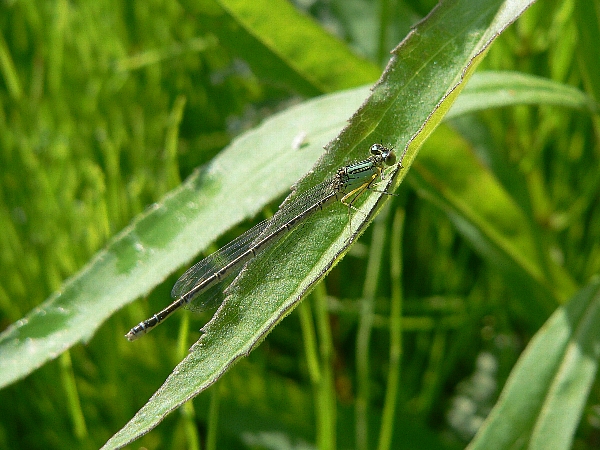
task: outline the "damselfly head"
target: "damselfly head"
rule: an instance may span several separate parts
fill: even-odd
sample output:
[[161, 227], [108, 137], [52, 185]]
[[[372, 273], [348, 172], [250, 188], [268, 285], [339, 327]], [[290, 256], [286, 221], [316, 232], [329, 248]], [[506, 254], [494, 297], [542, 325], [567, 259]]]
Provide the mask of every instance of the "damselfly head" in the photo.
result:
[[390, 166], [396, 163], [396, 156], [393, 148], [389, 148], [380, 143], [374, 143], [370, 148], [370, 153], [374, 156], [379, 157], [386, 165]]

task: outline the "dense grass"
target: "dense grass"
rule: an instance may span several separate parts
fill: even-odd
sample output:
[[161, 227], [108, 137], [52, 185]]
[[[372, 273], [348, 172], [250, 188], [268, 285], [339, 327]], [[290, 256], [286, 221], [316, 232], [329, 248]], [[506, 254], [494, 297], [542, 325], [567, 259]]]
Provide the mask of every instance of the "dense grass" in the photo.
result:
[[[323, 448], [373, 448], [391, 440], [393, 448], [463, 448], [495, 402], [521, 351], [558, 305], [585, 286], [600, 269], [600, 240], [598, 120], [589, 111], [534, 104], [486, 111], [452, 120], [438, 129], [422, 150], [423, 164], [443, 155], [476, 155], [533, 229], [530, 247], [540, 256], [545, 281], [535, 293], [523, 290], [523, 275], [499, 269], [502, 264], [461, 227], [455, 210], [427, 190], [419, 167], [357, 244], [291, 316], [285, 319], [250, 356], [237, 364], [221, 380], [136, 443], [149, 448], [240, 448], [291, 448], [307, 441]], [[0, 18], [0, 209], [0, 322], [2, 330], [19, 320], [55, 292], [119, 231], [221, 150], [235, 136], [276, 111], [305, 98], [375, 81], [390, 49], [408, 32], [410, 25], [430, 12], [432, 2], [347, 2], [315, 3], [307, 12], [315, 17], [296, 33], [318, 40], [302, 55], [292, 59], [287, 41], [274, 48], [261, 24], [247, 24], [229, 1], [229, 16], [211, 2], [91, 2], [76, 4], [61, 2], [4, 4]], [[210, 316], [179, 314], [134, 346], [121, 337], [131, 326], [167, 303], [175, 275], [146, 297], [113, 315], [84, 346], [79, 344], [0, 392], [0, 448], [97, 448], [124, 425], [158, 388], [194, 341], [186, 333], [197, 330]], [[539, 1], [495, 42], [479, 69], [519, 71], [578, 87], [594, 99], [600, 98], [599, 7], [582, 1]], [[578, 426], [575, 441], [576, 448], [595, 448], [600, 438], [599, 388], [594, 382], [585, 407], [571, 413]], [[343, 51], [320, 27], [336, 30], [349, 44]], [[221, 238], [217, 244], [225, 243], [248, 226], [247, 222]], [[488, 208], [495, 198], [481, 198], [481, 209]], [[319, 64], [326, 50], [329, 64]], [[391, 12], [380, 13], [381, 3]]]

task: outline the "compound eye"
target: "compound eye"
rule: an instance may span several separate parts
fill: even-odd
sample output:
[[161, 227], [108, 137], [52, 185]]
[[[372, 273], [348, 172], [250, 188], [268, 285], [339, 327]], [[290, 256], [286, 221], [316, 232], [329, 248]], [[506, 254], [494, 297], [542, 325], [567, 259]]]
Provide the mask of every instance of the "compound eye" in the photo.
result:
[[373, 155], [380, 155], [384, 152], [383, 151], [384, 148], [382, 144], [376, 144], [378, 143], [374, 144], [370, 147], [370, 153]]
[[385, 160], [386, 165], [390, 166], [396, 163], [396, 156], [393, 150], [389, 150], [389, 152], [385, 156], [384, 160]]

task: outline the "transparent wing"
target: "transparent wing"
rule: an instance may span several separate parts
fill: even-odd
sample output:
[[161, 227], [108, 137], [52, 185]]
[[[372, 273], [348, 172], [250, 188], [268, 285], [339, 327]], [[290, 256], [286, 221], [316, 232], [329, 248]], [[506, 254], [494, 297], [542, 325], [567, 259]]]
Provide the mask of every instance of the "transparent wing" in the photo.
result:
[[171, 292], [171, 296], [176, 299], [187, 293], [226, 264], [248, 251], [257, 237], [261, 235], [264, 230], [268, 226], [271, 219], [266, 219], [241, 235], [210, 255], [200, 261], [186, 271], [178, 280], [175, 284]]
[[260, 236], [257, 237], [257, 241], [265, 238], [269, 235], [280, 229], [311, 208], [315, 205], [322, 202], [326, 199], [335, 200], [334, 194], [336, 194], [336, 184], [333, 177], [317, 185], [297, 196], [285, 200], [266, 226]]
[[[197, 263], [185, 272], [174, 285], [170, 296], [176, 299], [188, 293], [229, 263], [246, 254], [249, 260], [254, 254], [251, 250], [257, 243], [263, 241], [271, 236], [281, 236], [281, 233], [275, 233], [310, 208], [335, 192], [333, 180], [327, 180], [289, 201], [284, 202], [274, 216], [261, 222], [226, 245]], [[187, 305], [188, 309], [199, 311], [218, 305], [223, 298], [222, 287], [230, 282], [243, 268], [245, 263], [234, 269], [222, 280], [218, 281], [196, 295]], [[264, 250], [268, 245], [260, 245], [260, 251]], [[274, 243], [279, 239], [273, 239]]]
[[227, 286], [230, 285], [234, 278], [238, 275], [240, 271], [234, 271], [226, 276], [220, 281], [212, 285], [197, 295], [188, 303], [184, 307], [184, 308], [194, 312], [201, 312], [207, 310], [214, 309], [222, 303], [227, 294], [226, 293]]

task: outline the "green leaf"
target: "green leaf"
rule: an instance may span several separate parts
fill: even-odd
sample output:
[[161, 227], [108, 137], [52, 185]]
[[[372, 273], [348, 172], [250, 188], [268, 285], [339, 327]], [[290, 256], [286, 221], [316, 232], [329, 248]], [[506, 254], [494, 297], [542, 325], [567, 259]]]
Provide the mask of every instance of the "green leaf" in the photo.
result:
[[[322, 146], [335, 135], [344, 124], [344, 119], [357, 107], [367, 94], [368, 87], [346, 93], [334, 94], [322, 99], [312, 100], [273, 117], [256, 129], [241, 136], [209, 164], [196, 172], [181, 186], [173, 191], [160, 203], [151, 208], [120, 233], [76, 275], [65, 282], [62, 289], [0, 335], [0, 386], [4, 386], [22, 377], [79, 341], [88, 341], [101, 324], [114, 312], [133, 300], [148, 293], [174, 271], [188, 263], [231, 227], [259, 213], [265, 205], [287, 192], [290, 186], [307, 171], [322, 152]], [[304, 145], [299, 149], [293, 148], [294, 139], [304, 136]]]
[[[351, 52], [346, 44], [326, 32], [323, 27], [312, 19], [300, 13], [288, 0], [257, 0], [250, 2], [242, 0], [217, 0], [213, 6], [211, 14], [205, 26], [218, 36], [220, 43], [241, 56], [251, 65], [253, 71], [262, 78], [277, 84], [285, 84], [303, 95], [315, 95], [356, 86], [375, 81], [380, 73], [380, 68]], [[199, 7], [197, 2], [183, 1], [184, 7], [190, 11], [196, 11]]]
[[587, 92], [598, 101], [600, 101], [600, 48], [598, 45], [600, 38], [600, 22], [599, 18], [600, 12], [598, 2], [592, 2], [585, 0], [576, 0], [573, 8], [573, 12], [577, 26], [578, 37], [576, 49]]
[[[441, 128], [425, 145], [408, 179], [419, 193], [444, 210], [462, 234], [490, 264], [498, 268], [518, 296], [513, 303], [514, 308], [524, 310], [523, 316], [540, 326], [560, 302], [564, 302], [575, 290], [575, 283], [565, 269], [539, 253], [535, 245], [535, 234], [541, 232], [486, 166], [482, 166], [469, 144], [447, 128]], [[523, 104], [549, 104], [593, 111], [596, 107], [594, 101], [577, 89], [537, 77], [509, 72], [481, 72], [474, 75], [445, 118], [450, 119], [469, 112], [496, 107]]]
[[474, 75], [461, 95], [460, 101], [454, 104], [449, 114], [449, 118], [480, 110], [501, 107], [513, 106], [519, 104], [545, 104], [585, 110], [595, 114], [598, 110], [598, 104], [591, 98], [577, 88], [540, 77], [514, 72], [483, 71]]
[[557, 309], [528, 345], [511, 373], [498, 402], [469, 446], [468, 450], [485, 449], [529, 448], [534, 449], [571, 449], [573, 437], [598, 368], [598, 360], [600, 356], [600, 280], [596, 279], [579, 291], [568, 304]]
[[410, 174], [409, 180], [418, 193], [445, 211], [456, 227], [487, 261], [499, 270], [519, 295], [513, 306], [518, 309], [525, 308], [528, 319], [540, 326], [552, 312], [558, 304], [566, 300], [575, 290], [575, 283], [564, 269], [556, 264], [544, 260], [545, 255], [540, 255], [535, 246], [534, 233], [539, 232], [524, 212], [488, 169], [483, 166], [467, 143], [447, 128], [441, 128], [424, 146]]
[[[358, 207], [361, 212], [353, 215], [351, 223], [347, 222], [347, 210], [340, 204], [322, 213], [317, 213], [302, 226], [293, 231], [277, 245], [265, 251], [252, 261], [228, 289], [228, 296], [213, 318], [203, 329], [205, 334], [192, 348], [189, 356], [180, 364], [157, 392], [126, 426], [108, 441], [104, 448], [120, 447], [152, 429], [171, 411], [216, 381], [235, 360], [247, 354], [276, 323], [281, 320], [346, 251], [351, 242], [360, 234], [388, 197], [372, 191]], [[440, 4], [425, 21], [421, 22], [394, 52], [394, 56], [382, 78], [369, 98], [351, 119], [350, 123], [330, 145], [315, 169], [297, 185], [300, 192], [322, 180], [347, 161], [364, 157], [368, 146], [381, 140], [399, 149], [407, 149], [403, 163], [407, 169], [414, 159], [420, 145], [439, 123], [494, 38], [528, 6], [530, 2], [487, 2], [463, 1]], [[407, 172], [399, 167], [390, 172], [380, 189], [390, 190], [402, 180]]]
[[[86, 341], [113, 312], [132, 300], [149, 292], [170, 274], [193, 259], [232, 226], [256, 214], [267, 204], [286, 192], [289, 186], [306, 171], [321, 152], [321, 144], [329, 140], [344, 123], [342, 119], [353, 112], [368, 94], [368, 88], [364, 87], [310, 101], [270, 118], [258, 129], [248, 133], [235, 142], [208, 166], [188, 179], [185, 185], [173, 191], [160, 206], [147, 212], [124, 230], [77, 275], [65, 283], [62, 290], [0, 335], [0, 386], [5, 386], [26, 375], [79, 341]], [[171, 233], [172, 239], [161, 233], [165, 242], [163, 251], [137, 254], [151, 238], [156, 229]], [[502, 231], [491, 215], [484, 227], [472, 218], [468, 219], [478, 228], [481, 236], [488, 229], [488, 239], [501, 237]], [[489, 95], [480, 98], [481, 103], [468, 102], [474, 110], [494, 105], [495, 93], [487, 91]], [[478, 165], [471, 154], [451, 155], [447, 161]], [[447, 116], [468, 111], [461, 95]], [[442, 160], [442, 153], [430, 162], [424, 152], [422, 167], [436, 168]], [[442, 168], [441, 173], [466, 174], [470, 171], [448, 165]], [[210, 183], [203, 176], [210, 172], [221, 182], [209, 192]], [[305, 147], [292, 151], [292, 141], [305, 135]], [[452, 206], [452, 216], [468, 217], [468, 211]], [[180, 219], [168, 224], [165, 209]], [[222, 205], [236, 198], [246, 198], [244, 202], [235, 202], [224, 209]], [[250, 180], [255, 188], [249, 191], [241, 180]], [[140, 265], [120, 275], [120, 267], [135, 266]], [[202, 208], [194, 212], [195, 202], [201, 198]], [[484, 256], [496, 253], [479, 248]], [[249, 149], [256, 149], [251, 159], [247, 158]], [[486, 77], [486, 73], [473, 75], [473, 79]], [[463, 93], [473, 92], [469, 82]], [[518, 95], [512, 98], [516, 105], [521, 100]], [[251, 178], [249, 174], [260, 174], [259, 180]], [[509, 88], [496, 83], [500, 90]], [[503, 246], [497, 242], [486, 245]], [[513, 224], [526, 223], [518, 219]], [[544, 99], [554, 102], [547, 94]], [[29, 357], [23, 362], [22, 354]], [[212, 220], [219, 215], [220, 221]], [[525, 250], [531, 250], [526, 243]], [[137, 255], [138, 261], [130, 255]]]

